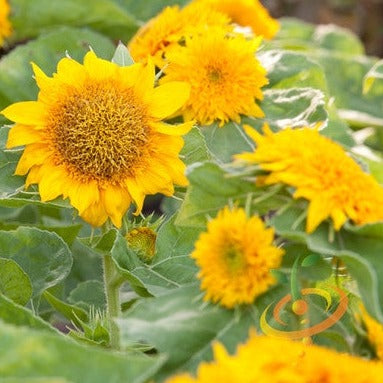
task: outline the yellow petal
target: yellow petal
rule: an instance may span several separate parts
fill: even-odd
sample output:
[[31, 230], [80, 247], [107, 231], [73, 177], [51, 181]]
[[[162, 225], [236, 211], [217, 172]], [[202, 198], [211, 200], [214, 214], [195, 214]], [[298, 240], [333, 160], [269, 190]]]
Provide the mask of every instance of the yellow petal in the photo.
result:
[[135, 179], [133, 178], [129, 178], [125, 180], [125, 183], [128, 189], [130, 195], [136, 205], [136, 210], [134, 214], [137, 215], [141, 212], [143, 206], [145, 195], [142, 190], [138, 185]]
[[99, 201], [91, 204], [88, 208], [83, 211], [80, 215], [84, 220], [85, 221], [95, 227], [98, 227], [104, 224], [108, 218], [108, 216], [105, 210], [104, 205], [101, 200]]
[[84, 59], [84, 66], [91, 78], [98, 80], [103, 80], [111, 78], [115, 78], [118, 66], [111, 62], [97, 57], [93, 51], [89, 51], [86, 55]]
[[155, 69], [153, 64], [151, 60], [149, 60], [146, 66], [138, 63], [133, 65], [138, 67], [138, 69], [134, 87], [136, 94], [146, 100], [148, 94], [152, 94], [155, 81]]
[[35, 101], [28, 101], [22, 102], [15, 103], [9, 106], [0, 112], [10, 120], [21, 124], [28, 125], [44, 125], [45, 121], [46, 112], [44, 106], [41, 102]]
[[63, 193], [64, 197], [68, 196], [72, 205], [78, 210], [80, 216], [82, 216], [83, 212], [92, 204], [99, 201], [100, 197], [99, 189], [96, 181], [88, 181], [83, 183], [72, 179], [70, 183], [69, 181], [66, 189]]
[[34, 129], [34, 127], [20, 124], [15, 124], [9, 132], [6, 147], [9, 148], [35, 143], [41, 140], [43, 136], [41, 130]]
[[252, 138], [254, 142], [258, 142], [259, 139], [262, 139], [262, 136], [256, 129], [249, 125], [245, 124], [244, 123], [243, 128], [248, 136]]
[[49, 88], [52, 86], [53, 79], [47, 76], [34, 62], [31, 63], [34, 74], [34, 77], [38, 86], [40, 89]]
[[49, 201], [54, 199], [61, 195], [65, 187], [67, 181], [66, 178], [66, 173], [62, 166], [43, 166], [41, 170], [41, 178], [39, 182], [39, 193], [42, 201]]
[[308, 210], [306, 226], [306, 233], [312, 233], [317, 228], [320, 223], [329, 217], [331, 209], [327, 201], [324, 201], [320, 199], [311, 200]]
[[190, 85], [184, 82], [179, 82], [175, 81], [161, 85], [154, 89], [151, 99], [149, 114], [150, 112], [153, 117], [160, 119], [163, 119], [173, 114], [181, 108], [185, 103], [189, 97], [190, 91]]
[[131, 199], [129, 194], [127, 190], [121, 187], [117, 186], [113, 186], [109, 185], [104, 189], [101, 190], [101, 196], [104, 206], [105, 211], [111, 219], [112, 223], [118, 228], [120, 228], [122, 223], [122, 218], [131, 204]]
[[57, 69], [57, 74], [54, 74], [55, 86], [57, 90], [57, 80], [65, 84], [69, 84], [75, 86], [80, 85], [85, 77], [85, 70], [84, 66], [79, 63], [75, 60], [71, 58], [65, 57], [58, 62]]
[[47, 160], [51, 154], [44, 145], [35, 144], [31, 144], [26, 147], [19, 161], [15, 171], [15, 175], [25, 175], [29, 170], [33, 166], [42, 164]]
[[191, 121], [186, 123], [175, 125], [168, 124], [161, 122], [153, 122], [150, 124], [153, 129], [159, 133], [170, 135], [184, 135], [188, 133], [194, 125], [194, 121]]
[[331, 216], [333, 220], [335, 230], [340, 230], [340, 229], [343, 225], [346, 222], [347, 218], [346, 214], [340, 209], [335, 209], [331, 212]]

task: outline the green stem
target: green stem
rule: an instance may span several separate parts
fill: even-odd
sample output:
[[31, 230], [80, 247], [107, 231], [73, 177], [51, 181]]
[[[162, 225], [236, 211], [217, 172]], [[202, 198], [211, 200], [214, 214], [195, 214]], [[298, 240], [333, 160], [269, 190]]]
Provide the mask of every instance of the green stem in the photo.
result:
[[103, 257], [104, 279], [105, 292], [107, 307], [107, 313], [110, 331], [110, 344], [113, 349], [120, 350], [120, 338], [119, 329], [114, 320], [114, 319], [119, 317], [121, 313], [120, 296], [119, 294], [122, 281], [112, 259], [111, 255], [106, 255]]

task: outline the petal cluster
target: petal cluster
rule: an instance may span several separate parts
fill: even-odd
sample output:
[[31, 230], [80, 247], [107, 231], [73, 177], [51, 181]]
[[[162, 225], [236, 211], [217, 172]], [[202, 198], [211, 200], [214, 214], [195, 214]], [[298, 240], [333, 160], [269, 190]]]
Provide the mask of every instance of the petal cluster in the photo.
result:
[[348, 219], [359, 225], [383, 220], [383, 189], [371, 175], [363, 171], [360, 167], [344, 150], [340, 145], [321, 135], [317, 130], [308, 128], [298, 129], [287, 129], [274, 133], [265, 125], [264, 134], [260, 134], [254, 129], [248, 126], [244, 128], [257, 145], [255, 152], [237, 155], [236, 158], [252, 163], [259, 163], [262, 168], [270, 173], [263, 179], [266, 184], [282, 183], [295, 188], [294, 198], [306, 198], [309, 202], [306, 231], [310, 233], [314, 231], [320, 223], [329, 217], [333, 220], [335, 229], [339, 230]]

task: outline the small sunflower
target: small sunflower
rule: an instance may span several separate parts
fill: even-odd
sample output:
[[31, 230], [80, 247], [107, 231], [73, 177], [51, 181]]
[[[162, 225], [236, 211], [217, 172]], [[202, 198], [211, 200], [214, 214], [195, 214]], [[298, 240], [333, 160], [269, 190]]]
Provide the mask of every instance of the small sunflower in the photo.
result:
[[11, 24], [9, 20], [10, 8], [7, 0], [0, 0], [0, 48], [4, 43], [4, 39], [10, 36], [12, 31], [12, 29]]
[[16, 175], [28, 175], [25, 185], [38, 184], [42, 201], [49, 201], [59, 196], [68, 197], [83, 219], [94, 226], [101, 226], [109, 217], [115, 226], [120, 227], [122, 217], [133, 201], [137, 206], [136, 214], [141, 211], [145, 195], [159, 193], [172, 196], [174, 189], [173, 184], [186, 185], [187, 181], [184, 175], [185, 166], [178, 156], [184, 142], [182, 137], [193, 124], [169, 125], [161, 121], [182, 106], [189, 94], [189, 84], [174, 82], [154, 88], [155, 73], [153, 64], [134, 64], [125, 68], [99, 58], [92, 52], [87, 52], [83, 65], [70, 58], [64, 58], [58, 63], [57, 72], [52, 78], [47, 77], [37, 66], [33, 65], [36, 80], [40, 90], [37, 101], [21, 102], [12, 105], [1, 111], [5, 116], [16, 123], [9, 133], [7, 148], [26, 145], [25, 149], [16, 169]]
[[196, 30], [202, 29], [208, 26], [220, 26], [228, 30], [232, 30], [229, 26], [229, 18], [225, 15], [201, 4], [191, 4], [181, 9], [177, 6], [169, 6], [163, 9], [163, 11], [149, 21], [142, 27], [138, 31], [128, 44], [128, 47], [132, 56], [136, 62], [147, 62], [148, 57], [151, 57], [156, 65], [161, 68], [166, 63], [165, 58], [166, 53], [176, 47], [187, 36], [194, 34]]
[[202, 362], [199, 366], [195, 377], [185, 373], [173, 377], [167, 380], [166, 383], [209, 383], [213, 382], [228, 383], [253, 383], [257, 382], [268, 383], [336, 383], [342, 382], [363, 383], [379, 383], [383, 381], [383, 364], [349, 355], [315, 345], [310, 345], [281, 338], [261, 336], [257, 336], [253, 333], [248, 341], [237, 348], [236, 354], [229, 355], [223, 345], [217, 342], [213, 344], [214, 361], [210, 362]]
[[229, 16], [231, 21], [241, 26], [251, 27], [253, 33], [266, 39], [271, 39], [275, 36], [279, 29], [279, 25], [278, 21], [270, 16], [266, 8], [261, 4], [259, 0], [195, 0], [193, 1], [204, 5]]
[[371, 175], [363, 172], [359, 165], [350, 157], [346, 153], [340, 145], [323, 136], [316, 130], [308, 128], [296, 129], [285, 129], [274, 134], [266, 124], [263, 136], [249, 126], [245, 126], [246, 133], [257, 143], [257, 148], [254, 153], [243, 153], [236, 156], [236, 158], [252, 163], [259, 163], [263, 169], [271, 173], [263, 179], [266, 184], [282, 183], [295, 187], [294, 198], [302, 197], [310, 201], [307, 220], [306, 231], [310, 233], [314, 231], [320, 223], [329, 217], [333, 220], [335, 229], [339, 230], [348, 218], [360, 225], [383, 220], [383, 189]]
[[205, 299], [221, 304], [227, 308], [231, 308], [239, 304], [251, 304], [257, 296], [267, 291], [269, 287], [275, 283], [275, 278], [271, 275], [270, 270], [279, 267], [283, 253], [282, 249], [273, 246], [274, 232], [272, 228], [266, 228], [260, 218], [256, 216], [247, 219], [245, 211], [239, 208], [231, 209], [225, 207], [216, 217], [208, 223], [207, 231], [201, 234], [195, 245], [195, 249], [191, 255], [195, 260], [200, 269], [198, 276], [201, 281], [201, 288], [206, 292]]
[[187, 102], [181, 110], [186, 121], [195, 119], [202, 124], [210, 124], [218, 120], [221, 126], [230, 119], [239, 122], [241, 114], [257, 117], [264, 117], [263, 112], [256, 103], [256, 99], [262, 100], [263, 96], [261, 87], [268, 83], [265, 70], [254, 55], [260, 43], [260, 39], [246, 39], [243, 35], [229, 34], [221, 28], [210, 28], [207, 33], [194, 35], [193, 37], [186, 39], [186, 46], [170, 51], [167, 56], [169, 64], [164, 70], [165, 75], [162, 79], [162, 84], [171, 81], [185, 81], [191, 85], [191, 94]]

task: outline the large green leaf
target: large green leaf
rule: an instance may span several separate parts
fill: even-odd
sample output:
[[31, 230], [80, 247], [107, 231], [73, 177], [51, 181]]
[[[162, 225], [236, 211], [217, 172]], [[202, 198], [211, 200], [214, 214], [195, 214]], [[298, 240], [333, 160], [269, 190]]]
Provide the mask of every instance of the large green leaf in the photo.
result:
[[28, 276], [21, 268], [17, 263], [10, 259], [0, 258], [0, 294], [4, 295], [16, 303], [21, 305], [25, 305], [31, 297], [32, 293], [32, 286], [30, 280]]
[[[98, 56], [109, 59], [113, 56], [114, 46], [110, 40], [98, 33], [86, 30], [64, 27], [54, 30], [41, 36], [34, 40], [19, 46], [14, 49], [0, 61], [0, 110], [13, 102], [20, 101], [32, 100], [36, 99], [38, 89], [32, 76], [33, 74], [30, 62], [34, 62], [49, 76], [56, 71], [56, 65], [61, 58], [65, 57], [66, 53], [76, 60], [82, 62], [83, 57], [91, 45]], [[37, 2], [25, 0], [24, 2], [32, 6]], [[48, 8], [57, 7], [49, 0], [45, 2], [50, 4]], [[73, 17], [78, 18], [78, 15], [73, 14]]]
[[291, 207], [280, 214], [276, 214], [271, 220], [271, 224], [274, 226], [277, 233], [285, 238], [306, 244], [309, 249], [324, 256], [334, 256], [339, 258], [346, 264], [349, 274], [356, 280], [360, 294], [368, 311], [381, 322], [383, 321], [383, 264], [382, 260], [383, 248], [383, 243], [381, 239], [376, 237], [376, 233], [367, 229], [358, 231], [342, 230], [331, 240], [331, 230], [327, 222], [321, 224], [314, 233], [309, 235], [305, 231], [305, 223], [302, 219], [304, 211], [298, 207]]
[[85, 26], [96, 30], [115, 39], [127, 40], [133, 34], [137, 28], [137, 21], [124, 9], [112, 0], [92, 0], [91, 2], [86, 0], [65, 0], [57, 2], [53, 2], [49, 0], [11, 0], [11, 4], [12, 12], [11, 19], [14, 29], [13, 39], [18, 41], [33, 37], [54, 28], [61, 26], [81, 27]]
[[120, 354], [80, 345], [61, 335], [55, 335], [29, 329], [16, 327], [0, 323], [0, 336], [1, 340], [0, 357], [0, 377], [16, 377], [28, 379], [35, 377], [61, 377], [75, 383], [91, 383], [120, 382], [139, 383], [147, 381], [160, 366], [164, 362], [162, 357], [148, 357], [136, 354]]
[[66, 278], [71, 268], [72, 264], [72, 255], [66, 243], [55, 233], [40, 230], [35, 228], [21, 227], [14, 231], [0, 231], [0, 257], [11, 259], [18, 263], [21, 267], [28, 275], [31, 281], [33, 289], [33, 298], [39, 297], [44, 290], [57, 284]]
[[184, 226], [204, 228], [209, 217], [214, 217], [218, 210], [229, 204], [240, 204], [244, 205], [246, 200], [251, 201], [256, 210], [261, 214], [265, 213], [271, 209], [279, 207], [281, 203], [278, 196], [268, 199], [273, 194], [277, 194], [278, 188], [272, 188], [267, 191], [263, 188], [257, 188], [252, 180], [247, 181], [233, 173], [226, 172], [223, 168], [216, 164], [209, 162], [200, 164], [196, 164], [188, 169], [188, 177], [190, 184], [185, 197], [175, 221], [177, 225]]
[[122, 343], [128, 345], [133, 341], [144, 341], [153, 346], [160, 352], [166, 352], [169, 358], [162, 373], [166, 375], [176, 370], [193, 370], [201, 360], [211, 359], [211, 342], [220, 340], [232, 353], [235, 349], [237, 344], [247, 338], [250, 327], [257, 327], [257, 311], [251, 306], [240, 312], [225, 309], [212, 305], [207, 305], [202, 302], [202, 295], [197, 286], [191, 285], [172, 290], [168, 293], [155, 298], [149, 298], [138, 302], [126, 313], [122, 319], [117, 320], [120, 328]]
[[210, 159], [210, 154], [206, 145], [204, 137], [198, 127], [193, 127], [190, 132], [186, 135], [184, 137], [185, 144], [180, 154], [183, 156], [183, 162], [188, 165], [190, 165], [196, 162], [202, 162]]
[[30, 328], [32, 328], [54, 332], [55, 331], [49, 324], [45, 322], [41, 319], [33, 314], [30, 310], [19, 305], [12, 301], [8, 298], [0, 294], [0, 319], [5, 322], [13, 325], [20, 326], [27, 326]]

